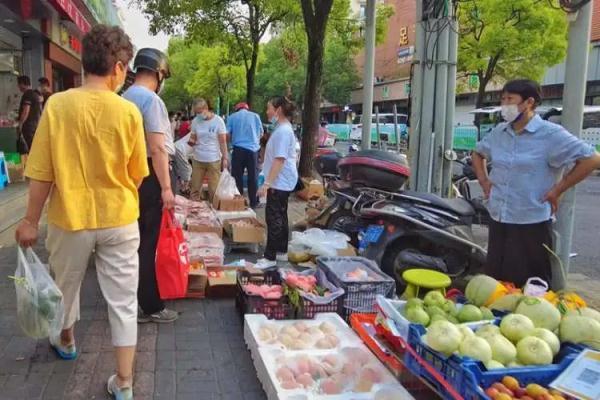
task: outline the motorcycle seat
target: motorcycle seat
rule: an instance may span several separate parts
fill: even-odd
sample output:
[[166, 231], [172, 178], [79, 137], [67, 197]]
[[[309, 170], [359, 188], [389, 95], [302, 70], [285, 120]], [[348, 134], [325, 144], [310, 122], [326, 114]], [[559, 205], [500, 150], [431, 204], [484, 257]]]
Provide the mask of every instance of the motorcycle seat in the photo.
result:
[[433, 206], [441, 208], [464, 217], [473, 216], [477, 213], [473, 207], [468, 201], [461, 198], [455, 198], [451, 199], [443, 198], [433, 194], [408, 191], [404, 191], [403, 194], [420, 199], [431, 204]]

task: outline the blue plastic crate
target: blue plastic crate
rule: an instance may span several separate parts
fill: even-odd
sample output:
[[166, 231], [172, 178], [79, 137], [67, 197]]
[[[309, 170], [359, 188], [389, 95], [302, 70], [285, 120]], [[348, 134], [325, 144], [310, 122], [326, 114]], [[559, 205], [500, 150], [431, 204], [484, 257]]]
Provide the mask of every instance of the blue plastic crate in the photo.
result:
[[522, 387], [530, 383], [536, 383], [546, 387], [566, 369], [577, 356], [575, 353], [569, 353], [567, 348], [567, 351], [559, 353], [556, 358], [562, 358], [559, 363], [546, 366], [537, 366], [485, 371], [476, 363], [467, 363], [463, 365], [465, 380], [460, 391], [465, 400], [491, 400], [483, 391], [496, 382], [500, 382], [504, 376], [509, 375], [517, 379]]
[[[507, 368], [496, 370], [487, 370], [481, 362], [475, 360], [454, 355], [448, 357], [430, 348], [422, 342], [421, 337], [427, 330], [421, 325], [410, 324], [408, 342], [419, 355], [441, 373], [446, 380], [467, 400], [476, 399], [488, 399], [479, 387], [480, 384], [486, 388], [506, 375], [514, 376], [521, 381], [519, 377], [523, 378], [525, 383], [535, 382], [542, 384], [544, 376], [553, 374], [557, 375], [569, 365], [582, 349], [572, 345], [563, 345], [559, 354], [555, 357], [554, 364], [546, 366], [538, 366], [514, 368]], [[412, 373], [422, 377], [443, 393], [443, 387], [435, 380], [431, 374], [407, 353], [405, 357], [405, 364]], [[500, 323], [500, 318], [495, 321], [496, 326]], [[485, 396], [477, 397], [475, 393]], [[485, 387], [487, 381], [491, 382]]]

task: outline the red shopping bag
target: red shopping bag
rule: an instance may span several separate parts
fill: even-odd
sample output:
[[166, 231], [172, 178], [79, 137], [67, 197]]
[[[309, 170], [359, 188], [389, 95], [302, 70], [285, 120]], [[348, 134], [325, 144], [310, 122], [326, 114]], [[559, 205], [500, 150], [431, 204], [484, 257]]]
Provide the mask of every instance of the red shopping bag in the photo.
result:
[[164, 210], [163, 212], [156, 252], [156, 278], [161, 299], [173, 299], [185, 297], [188, 286], [189, 265], [188, 254], [188, 248], [183, 235], [183, 231], [180, 225], [176, 222], [172, 211]]

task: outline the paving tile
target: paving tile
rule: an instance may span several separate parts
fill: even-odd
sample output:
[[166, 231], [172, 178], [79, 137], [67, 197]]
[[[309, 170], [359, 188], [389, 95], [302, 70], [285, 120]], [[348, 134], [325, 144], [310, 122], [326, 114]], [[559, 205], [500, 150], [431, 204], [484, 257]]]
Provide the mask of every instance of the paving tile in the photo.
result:
[[134, 388], [134, 392], [136, 395], [136, 399], [138, 398], [138, 394], [141, 396], [152, 396], [154, 393], [155, 380], [155, 376], [154, 372], [139, 372], [135, 374]]
[[155, 369], [156, 371], [171, 370], [175, 370], [176, 366], [175, 361], [175, 351], [165, 350], [160, 350], [156, 352]]
[[155, 372], [155, 366], [156, 356], [155, 352], [145, 352], [139, 351], [136, 353], [135, 366], [135, 371], [139, 373], [140, 372]]
[[155, 373], [154, 390], [154, 398], [163, 400], [168, 399], [170, 400], [176, 398], [176, 374], [174, 370], [159, 370]]

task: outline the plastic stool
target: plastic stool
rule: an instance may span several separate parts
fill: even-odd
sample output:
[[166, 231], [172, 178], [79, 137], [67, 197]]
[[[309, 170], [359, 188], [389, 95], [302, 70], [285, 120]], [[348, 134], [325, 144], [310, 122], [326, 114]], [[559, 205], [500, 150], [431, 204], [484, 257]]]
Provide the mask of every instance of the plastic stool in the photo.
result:
[[9, 178], [8, 171], [5, 158], [3, 152], [0, 152], [0, 190], [2, 190], [7, 186], [9, 182]]
[[435, 290], [440, 292], [445, 296], [447, 287], [451, 286], [451, 280], [449, 276], [443, 273], [437, 271], [425, 269], [411, 269], [403, 272], [402, 276], [403, 280], [408, 284], [403, 296], [408, 299], [418, 297], [421, 288], [426, 289], [429, 291]]

